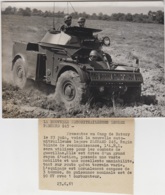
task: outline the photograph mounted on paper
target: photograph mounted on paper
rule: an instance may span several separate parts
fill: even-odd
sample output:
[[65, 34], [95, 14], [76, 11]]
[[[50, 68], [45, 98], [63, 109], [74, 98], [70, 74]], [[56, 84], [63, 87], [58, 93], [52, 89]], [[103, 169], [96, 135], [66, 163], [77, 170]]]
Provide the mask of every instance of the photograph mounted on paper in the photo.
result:
[[2, 16], [2, 90], [3, 118], [41, 118], [96, 117], [161, 117], [165, 116], [165, 93], [164, 70], [164, 17], [163, 2], [156, 2], [78, 2], [1, 2], [2, 8], [1, 12]]

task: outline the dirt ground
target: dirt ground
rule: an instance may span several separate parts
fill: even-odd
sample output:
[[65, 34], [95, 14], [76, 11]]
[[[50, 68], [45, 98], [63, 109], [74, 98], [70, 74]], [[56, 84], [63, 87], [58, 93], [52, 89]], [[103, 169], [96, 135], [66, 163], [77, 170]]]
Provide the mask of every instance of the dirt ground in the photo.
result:
[[[28, 87], [22, 90], [18, 89], [17, 87], [13, 86], [11, 66], [12, 58], [12, 49], [14, 41], [39, 42], [46, 32], [52, 25], [52, 18], [34, 17], [10, 16], [2, 16], [2, 96], [3, 118], [21, 118], [66, 117], [160, 117], [165, 116], [165, 85], [163, 76], [164, 76], [164, 25], [152, 24], [146, 24], [122, 22], [98, 21], [87, 21], [86, 26], [103, 29], [99, 36], [109, 36], [111, 39], [111, 46], [103, 49], [111, 55], [114, 62], [121, 62], [125, 64], [133, 64], [137, 56], [140, 60], [141, 72], [143, 76], [144, 82], [142, 86], [142, 96], [140, 102], [137, 102], [129, 104], [124, 104], [120, 101], [117, 101], [115, 107], [108, 103], [99, 101], [95, 102], [91, 105], [88, 104], [82, 105], [76, 110], [66, 111], [63, 107], [63, 105], [57, 105], [54, 100], [54, 89], [43, 86], [38, 86], [35, 82], [29, 81]], [[58, 25], [61, 23], [61, 19], [57, 19]], [[76, 25], [76, 21], [73, 21], [73, 25]]]

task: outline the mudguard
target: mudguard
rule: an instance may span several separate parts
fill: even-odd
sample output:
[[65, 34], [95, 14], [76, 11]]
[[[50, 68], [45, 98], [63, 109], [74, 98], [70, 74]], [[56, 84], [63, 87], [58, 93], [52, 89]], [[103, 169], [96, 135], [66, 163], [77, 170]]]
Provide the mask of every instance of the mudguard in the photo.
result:
[[26, 73], [26, 77], [34, 80], [36, 79], [37, 60], [38, 54], [40, 52], [34, 51], [27, 51], [27, 43], [22, 42], [18, 43], [20, 42], [15, 42], [13, 46], [13, 52], [12, 69], [13, 69], [14, 64], [18, 58], [21, 58], [23, 60], [25, 68]]
[[80, 77], [81, 82], [84, 83], [88, 83], [89, 79], [89, 77], [88, 73], [79, 66], [76, 64], [71, 63], [67, 62], [62, 62], [59, 67], [59, 69], [56, 79], [56, 83], [60, 75], [64, 72], [68, 70], [72, 70], [76, 72], [77, 72]]
[[20, 42], [14, 42], [13, 48], [12, 59], [12, 68], [13, 70], [13, 66], [15, 62], [18, 58], [22, 58], [23, 62], [24, 60], [25, 66], [27, 64], [26, 61], [27, 63], [26, 54], [26, 50], [27, 44], [23, 42], [18, 43]]

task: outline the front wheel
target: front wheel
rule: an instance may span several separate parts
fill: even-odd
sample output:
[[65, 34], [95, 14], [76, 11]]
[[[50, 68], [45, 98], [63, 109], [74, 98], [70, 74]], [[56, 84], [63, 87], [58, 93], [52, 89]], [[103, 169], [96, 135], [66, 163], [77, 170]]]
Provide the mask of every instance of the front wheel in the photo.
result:
[[20, 58], [18, 58], [14, 64], [13, 71], [13, 80], [15, 85], [21, 89], [22, 89], [26, 86], [27, 82], [26, 74], [24, 64], [22, 59]]
[[58, 80], [55, 93], [55, 98], [57, 102], [61, 102], [64, 103], [65, 108], [68, 110], [72, 108], [75, 108], [81, 104], [86, 102], [88, 98], [88, 90], [86, 86], [86, 84], [81, 82], [80, 77], [76, 72], [70, 70], [61, 74]]

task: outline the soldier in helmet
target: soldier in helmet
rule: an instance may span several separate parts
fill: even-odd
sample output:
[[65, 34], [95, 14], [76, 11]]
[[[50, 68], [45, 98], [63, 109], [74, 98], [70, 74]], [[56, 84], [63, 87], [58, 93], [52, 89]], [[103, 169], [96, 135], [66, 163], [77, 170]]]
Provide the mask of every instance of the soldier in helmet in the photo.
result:
[[90, 62], [94, 62], [97, 61], [97, 60], [99, 56], [97, 51], [96, 50], [92, 50], [89, 55], [89, 60]]
[[64, 18], [64, 22], [65, 24], [61, 26], [60, 30], [63, 31], [67, 30], [65, 29], [71, 26], [72, 20], [72, 16], [68, 15], [67, 14]]
[[80, 17], [78, 20], [78, 23], [79, 27], [85, 27], [85, 23], [86, 19], [84, 17]]
[[98, 63], [102, 61], [102, 56], [98, 51], [94, 50], [92, 50], [89, 55], [89, 62], [91, 66], [95, 69], [107, 69], [107, 67], [106, 63]]

